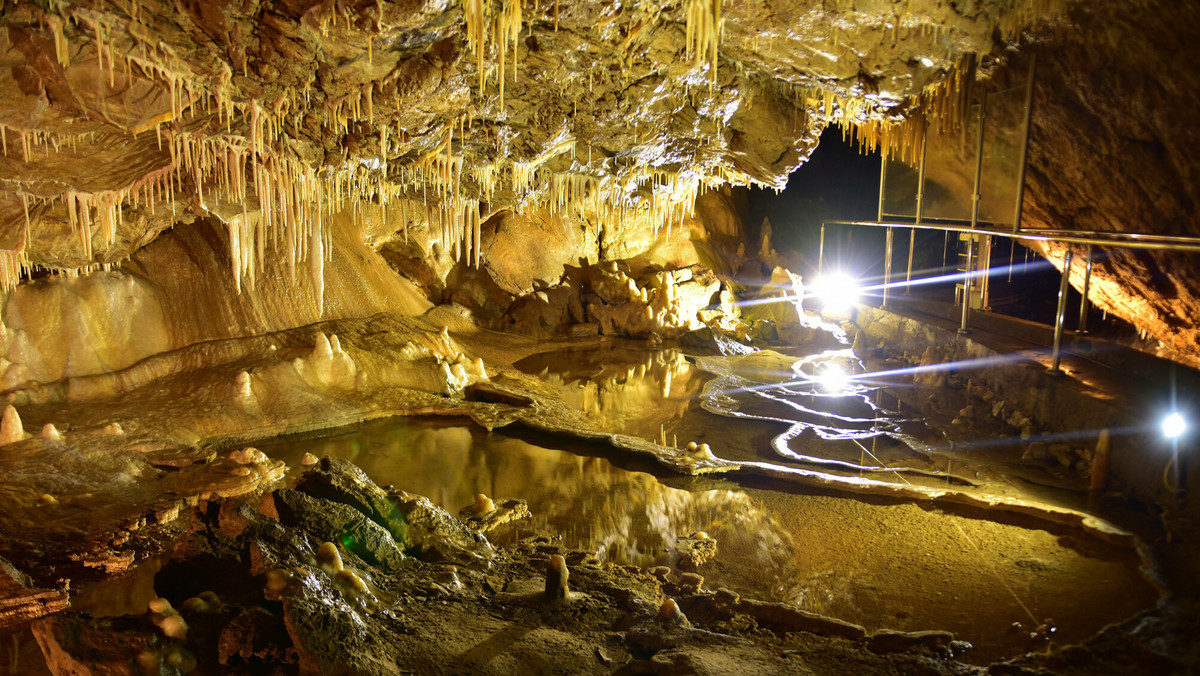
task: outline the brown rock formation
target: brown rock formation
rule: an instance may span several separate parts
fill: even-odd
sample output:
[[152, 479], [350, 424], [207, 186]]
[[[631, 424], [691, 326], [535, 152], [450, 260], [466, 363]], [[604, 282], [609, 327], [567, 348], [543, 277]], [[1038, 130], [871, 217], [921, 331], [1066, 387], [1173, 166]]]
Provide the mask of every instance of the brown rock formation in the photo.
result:
[[[1026, 194], [1026, 226], [1181, 236], [1199, 234], [1195, 200], [1200, 191], [1196, 148], [1200, 146], [1200, 131], [1186, 120], [1200, 104], [1200, 80], [1190, 65], [1200, 58], [1200, 47], [1192, 37], [1200, 21], [1200, 7], [1147, 1], [1088, 3], [1074, 6], [1061, 21], [1043, 25], [1036, 33], [1037, 77]], [[1200, 305], [1200, 283], [1189, 273], [1195, 264], [1188, 255], [1125, 250], [1099, 250], [1091, 284], [1090, 300], [1158, 339], [1167, 350], [1194, 362], [1200, 354], [1200, 335], [1194, 322]], [[1084, 269], [1082, 246], [1075, 249], [1072, 284], [1082, 289]], [[1062, 246], [1041, 249], [1061, 266]]]

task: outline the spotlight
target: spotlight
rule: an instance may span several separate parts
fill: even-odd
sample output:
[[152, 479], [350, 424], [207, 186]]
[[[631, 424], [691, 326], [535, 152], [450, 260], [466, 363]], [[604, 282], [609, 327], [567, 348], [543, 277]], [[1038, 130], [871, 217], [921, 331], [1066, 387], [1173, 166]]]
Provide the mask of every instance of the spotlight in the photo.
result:
[[841, 392], [848, 388], [850, 377], [841, 366], [835, 363], [828, 363], [822, 367], [813, 379], [824, 392], [833, 394]]
[[825, 310], [836, 313], [845, 311], [858, 302], [859, 294], [859, 289], [857, 281], [842, 272], [818, 278], [813, 288], [813, 293], [819, 300]]
[[1187, 430], [1187, 422], [1179, 412], [1173, 412], [1165, 418], [1162, 423], [1162, 431], [1165, 437], [1169, 439], [1177, 439]]

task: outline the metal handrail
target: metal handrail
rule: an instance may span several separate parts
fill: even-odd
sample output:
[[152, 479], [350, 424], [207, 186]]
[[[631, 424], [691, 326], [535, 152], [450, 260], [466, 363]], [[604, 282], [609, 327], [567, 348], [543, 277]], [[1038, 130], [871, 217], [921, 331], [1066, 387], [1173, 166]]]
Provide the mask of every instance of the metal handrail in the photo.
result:
[[[927, 221], [918, 223], [862, 221], [824, 221], [823, 225], [838, 225], [901, 228], [916, 228], [973, 234], [997, 236], [1020, 240], [1043, 241], [1149, 250], [1158, 250], [1200, 253], [1200, 237], [1157, 235], [1150, 233], [1135, 233], [1041, 229], [1037, 230], [1024, 229], [1016, 231], [985, 227], [973, 228], [969, 225], [954, 223], [934, 223]], [[1126, 238], [1134, 241], [1120, 241]]]

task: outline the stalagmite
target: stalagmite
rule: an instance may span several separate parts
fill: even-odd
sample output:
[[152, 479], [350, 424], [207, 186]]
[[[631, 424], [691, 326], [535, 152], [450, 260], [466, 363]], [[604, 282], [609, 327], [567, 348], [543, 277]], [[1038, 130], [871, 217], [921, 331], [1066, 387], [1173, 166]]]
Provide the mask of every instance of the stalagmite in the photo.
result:
[[671, 598], [667, 598], [660, 607], [659, 613], [659, 617], [662, 621], [683, 626], [690, 626], [690, 623], [679, 607], [677, 602]]
[[564, 601], [570, 599], [570, 593], [568, 580], [569, 576], [569, 571], [564, 557], [556, 554], [551, 556], [547, 564], [545, 589], [544, 593], [546, 600], [554, 602]]
[[313, 350], [310, 357], [314, 360], [331, 360], [333, 352], [330, 341], [323, 332], [318, 332]]
[[449, 364], [445, 362], [441, 362], [439, 366], [442, 378], [446, 385], [448, 393], [453, 394], [458, 391], [459, 388], [455, 387], [455, 378], [452, 372]]
[[1096, 492], [1103, 491], [1107, 485], [1110, 464], [1111, 442], [1110, 429], [1101, 429], [1096, 445], [1092, 462], [1089, 487], [1091, 491]]
[[46, 423], [43, 427], [41, 434], [42, 439], [48, 441], [61, 441], [63, 437], [57, 428], [51, 423]]
[[316, 558], [319, 566], [327, 574], [332, 575], [340, 571], [344, 570], [344, 564], [336, 545], [331, 542], [324, 542], [319, 547], [316, 553]]
[[0, 444], [7, 444], [22, 440], [25, 435], [21, 419], [16, 409], [11, 405], [7, 405], [0, 420]]
[[485, 514], [495, 510], [495, 504], [493, 500], [483, 493], [475, 494], [473, 509], [476, 514]]

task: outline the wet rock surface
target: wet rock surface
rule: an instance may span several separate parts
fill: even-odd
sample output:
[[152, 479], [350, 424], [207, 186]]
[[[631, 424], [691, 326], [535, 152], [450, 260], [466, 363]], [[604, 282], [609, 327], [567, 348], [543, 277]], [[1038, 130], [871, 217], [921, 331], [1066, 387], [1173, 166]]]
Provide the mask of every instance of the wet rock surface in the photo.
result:
[[[457, 672], [520, 673], [552, 668], [561, 673], [653, 673], [691, 671], [716, 674], [733, 666], [802, 672], [810, 666], [849, 659], [866, 635], [862, 628], [774, 604], [737, 599], [736, 595], [674, 585], [635, 567], [602, 566], [591, 553], [561, 549], [544, 538], [463, 562], [447, 563], [443, 552], [430, 547], [409, 558], [379, 562], [361, 559], [352, 547], [327, 541], [329, 503], [296, 499], [301, 493], [280, 488], [271, 497], [286, 508], [285, 525], [269, 510], [235, 498], [202, 504], [190, 517], [189, 534], [171, 556], [178, 562], [162, 570], [155, 579], [156, 589], [212, 588], [197, 599], [157, 599], [146, 613], [107, 619], [69, 612], [39, 621], [34, 630], [52, 673], [126, 673], [129, 669], [169, 673], [321, 673], [376, 674]], [[373, 511], [381, 508], [383, 491], [346, 463], [327, 463], [303, 476], [301, 485], [340, 486], [339, 497]], [[447, 514], [424, 514], [423, 498], [401, 496], [410, 506], [396, 508], [429, 538], [460, 539], [464, 527]], [[852, 663], [883, 673], [904, 664], [940, 671], [964, 671], [941, 655], [911, 653], [902, 658], [853, 658]], [[569, 594], [513, 593], [528, 581], [535, 587], [551, 573], [564, 583], [569, 570]], [[206, 574], [179, 565], [197, 557], [216, 557], [221, 563]], [[901, 650], [897, 642], [928, 646], [926, 638], [895, 633], [886, 653]], [[785, 654], [804, 645], [823, 656], [815, 663]], [[399, 522], [354, 511], [383, 530]], [[189, 569], [188, 580], [171, 579]], [[361, 521], [346, 521], [361, 532]], [[666, 592], [681, 594], [677, 604]]]

